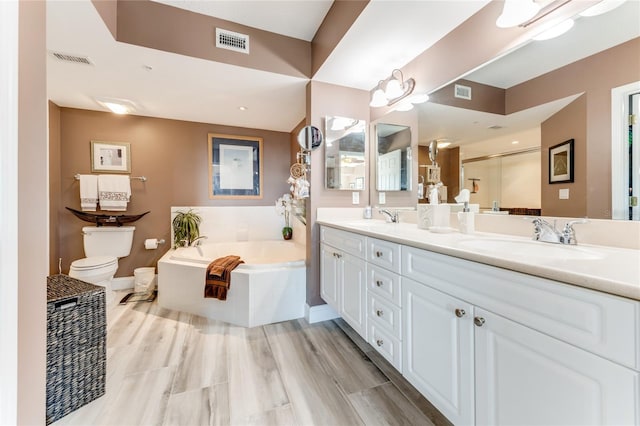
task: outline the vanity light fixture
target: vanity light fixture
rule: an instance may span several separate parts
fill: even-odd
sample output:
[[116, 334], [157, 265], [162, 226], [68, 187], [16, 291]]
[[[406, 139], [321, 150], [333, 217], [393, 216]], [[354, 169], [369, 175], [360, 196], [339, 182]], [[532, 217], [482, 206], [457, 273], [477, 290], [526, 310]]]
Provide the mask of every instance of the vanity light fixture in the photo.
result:
[[134, 103], [130, 101], [124, 99], [106, 98], [95, 98], [96, 102], [103, 107], [108, 109], [113, 113], [121, 115], [131, 113], [137, 111]]
[[398, 69], [394, 69], [392, 72], [390, 77], [379, 82], [371, 97], [370, 106], [374, 107], [391, 106], [412, 93], [415, 86], [415, 80], [411, 78], [404, 80], [402, 72]]
[[540, 5], [536, 4], [533, 0], [505, 0], [502, 13], [496, 21], [496, 25], [501, 28], [505, 28], [514, 27], [526, 22], [535, 16], [540, 11]]

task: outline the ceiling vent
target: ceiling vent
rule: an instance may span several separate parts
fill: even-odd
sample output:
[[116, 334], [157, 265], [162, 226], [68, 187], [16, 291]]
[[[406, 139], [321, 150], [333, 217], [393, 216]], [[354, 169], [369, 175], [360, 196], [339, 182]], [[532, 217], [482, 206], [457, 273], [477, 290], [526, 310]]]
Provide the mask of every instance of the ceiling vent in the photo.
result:
[[89, 65], [93, 65], [93, 64], [88, 57], [68, 54], [57, 52], [51, 52], [52, 56], [61, 61]]
[[487, 129], [494, 130], [499, 130], [504, 128], [503, 126], [497, 125], [492, 125], [488, 127], [487, 128]]
[[244, 34], [234, 32], [218, 28], [216, 28], [216, 47], [230, 50], [247, 54], [249, 54], [249, 36]]
[[458, 84], [455, 84], [454, 90], [454, 94], [455, 98], [470, 100], [472, 99], [472, 91], [471, 87]]

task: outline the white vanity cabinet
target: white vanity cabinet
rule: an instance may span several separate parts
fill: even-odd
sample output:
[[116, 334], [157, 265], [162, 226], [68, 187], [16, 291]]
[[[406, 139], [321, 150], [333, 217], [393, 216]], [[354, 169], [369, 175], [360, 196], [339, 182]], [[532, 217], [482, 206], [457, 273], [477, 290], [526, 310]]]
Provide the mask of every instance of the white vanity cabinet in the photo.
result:
[[366, 315], [366, 274], [365, 249], [366, 237], [356, 234], [330, 228], [322, 227], [321, 232], [320, 265], [321, 273], [321, 297], [339, 313], [348, 324], [364, 338], [367, 339]]
[[440, 411], [456, 425], [481, 425], [640, 424], [640, 302], [616, 296], [377, 238], [322, 226], [321, 297], [339, 310], [344, 319], [377, 350]]
[[403, 376], [411, 383], [454, 424], [467, 425], [474, 423], [474, 391], [473, 323], [474, 307], [469, 304], [418, 282], [403, 278], [404, 338]]
[[401, 297], [401, 279], [399, 274], [401, 267], [400, 257], [401, 245], [394, 243], [369, 237], [367, 241], [367, 318], [369, 343], [399, 371], [402, 372], [402, 320]]
[[637, 370], [638, 350], [638, 303], [625, 299], [409, 247], [403, 247], [404, 376], [454, 424], [510, 425], [527, 423], [544, 425], [573, 424], [636, 424], [640, 416], [640, 374]]

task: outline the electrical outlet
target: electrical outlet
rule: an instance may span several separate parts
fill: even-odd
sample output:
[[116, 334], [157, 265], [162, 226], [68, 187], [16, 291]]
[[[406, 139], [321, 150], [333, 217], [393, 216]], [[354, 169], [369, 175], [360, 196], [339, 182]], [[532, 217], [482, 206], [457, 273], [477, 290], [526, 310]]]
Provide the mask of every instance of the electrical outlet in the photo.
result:
[[384, 192], [379, 192], [379, 198], [378, 203], [381, 205], [386, 204], [386, 193]]
[[569, 199], [569, 189], [567, 188], [563, 189], [559, 189], [559, 199], [565, 199], [565, 200]]
[[359, 192], [352, 192], [352, 204], [356, 205], [359, 204]]

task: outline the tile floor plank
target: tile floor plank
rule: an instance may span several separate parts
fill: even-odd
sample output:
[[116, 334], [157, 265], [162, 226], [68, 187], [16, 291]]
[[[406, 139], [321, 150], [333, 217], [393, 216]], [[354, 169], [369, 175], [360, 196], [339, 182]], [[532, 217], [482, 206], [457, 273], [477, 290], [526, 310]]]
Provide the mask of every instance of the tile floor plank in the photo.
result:
[[267, 325], [265, 329], [289, 396], [296, 419], [301, 425], [359, 425], [363, 423], [343, 392], [323, 367], [319, 351], [304, 332], [300, 323], [305, 320], [296, 320], [287, 322]]
[[409, 402], [404, 397], [392, 383], [385, 383], [385, 384], [349, 395], [350, 400], [359, 414], [367, 425], [412, 425], [433, 426], [433, 424], [425, 415]]
[[263, 327], [245, 328], [237, 326], [230, 326], [229, 341], [229, 385], [231, 422], [235, 423], [246, 417], [263, 413], [288, 404], [289, 400], [280, 373]]
[[184, 426], [188, 425], [215, 426], [224, 426], [230, 424], [228, 387], [226, 383], [222, 383], [199, 389], [173, 394], [169, 398], [164, 423], [165, 426]]

